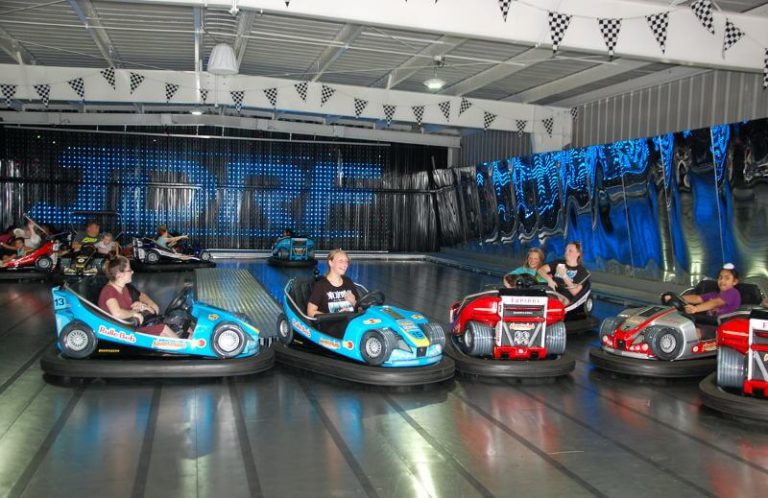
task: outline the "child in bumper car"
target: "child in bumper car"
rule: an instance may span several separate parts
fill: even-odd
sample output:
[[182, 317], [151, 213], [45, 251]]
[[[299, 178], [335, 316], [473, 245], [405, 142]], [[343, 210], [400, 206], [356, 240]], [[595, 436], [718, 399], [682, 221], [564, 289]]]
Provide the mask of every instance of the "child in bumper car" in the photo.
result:
[[[680, 297], [687, 303], [685, 307], [685, 312], [690, 314], [703, 313], [720, 316], [734, 312], [741, 306], [741, 295], [736, 287], [739, 275], [732, 263], [726, 263], [719, 272], [717, 282], [719, 291], [700, 294], [688, 294]], [[669, 300], [669, 296], [665, 296], [665, 300]]]

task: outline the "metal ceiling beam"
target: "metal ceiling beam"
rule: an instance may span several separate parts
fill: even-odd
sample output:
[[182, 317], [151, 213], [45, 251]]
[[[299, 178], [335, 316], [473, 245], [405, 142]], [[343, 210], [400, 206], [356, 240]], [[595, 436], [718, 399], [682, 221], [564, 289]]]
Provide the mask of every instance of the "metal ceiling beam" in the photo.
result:
[[610, 63], [604, 63], [573, 74], [532, 88], [507, 97], [501, 100], [525, 103], [534, 103], [551, 96], [556, 95], [602, 80], [645, 67], [653, 64], [646, 61], [642, 61], [623, 59], [615, 59]]
[[333, 45], [328, 46], [320, 55], [309, 67], [306, 72], [310, 74], [315, 73], [311, 80], [313, 82], [317, 81], [322, 75], [349, 47], [354, 41], [363, 32], [363, 26], [352, 24], [345, 24], [336, 36]]
[[254, 22], [258, 14], [256, 11], [247, 10], [239, 13], [235, 39], [233, 47], [236, 55], [239, 67], [246, 52], [249, 39], [248, 35], [250, 34]]
[[0, 50], [4, 51], [19, 64], [35, 65], [36, 61], [34, 57], [23, 45], [23, 44], [10, 35], [8, 31], [1, 27], [0, 28]]
[[533, 62], [530, 64], [524, 63], [528, 61], [537, 61], [543, 58], [551, 58], [552, 50], [537, 48], [532, 48], [523, 52], [477, 74], [454, 84], [444, 89], [439, 93], [448, 95], [459, 96], [465, 95], [479, 89], [512, 75], [529, 67]]
[[203, 17], [204, 13], [202, 7], [197, 7], [193, 7], [194, 38], [194, 55], [195, 59], [194, 63], [195, 71], [198, 72], [203, 70], [203, 65], [202, 61], [203, 53], [203, 38], [204, 34], [203, 21]]
[[424, 66], [432, 64], [432, 61], [435, 56], [443, 56], [467, 40], [450, 36], [443, 36], [423, 49], [416, 55], [404, 62], [399, 66], [393, 69], [383, 78], [375, 82], [370, 86], [376, 86], [380, 81], [385, 80], [387, 89], [394, 88], [400, 83], [406, 80], [425, 67]]
[[100, 19], [93, 5], [90, 0], [67, 0], [71, 7], [84, 25], [84, 26], [91, 36], [94, 42], [109, 66], [118, 68], [122, 67], [122, 63], [121, 59], [102, 24]]

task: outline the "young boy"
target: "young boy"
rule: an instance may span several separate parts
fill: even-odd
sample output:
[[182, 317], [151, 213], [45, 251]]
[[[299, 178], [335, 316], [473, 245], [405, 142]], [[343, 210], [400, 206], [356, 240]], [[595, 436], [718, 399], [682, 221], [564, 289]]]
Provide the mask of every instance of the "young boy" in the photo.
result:
[[117, 255], [120, 249], [119, 244], [113, 240], [113, 236], [110, 232], [105, 232], [102, 236], [101, 240], [95, 244], [96, 249], [100, 254], [107, 255]]

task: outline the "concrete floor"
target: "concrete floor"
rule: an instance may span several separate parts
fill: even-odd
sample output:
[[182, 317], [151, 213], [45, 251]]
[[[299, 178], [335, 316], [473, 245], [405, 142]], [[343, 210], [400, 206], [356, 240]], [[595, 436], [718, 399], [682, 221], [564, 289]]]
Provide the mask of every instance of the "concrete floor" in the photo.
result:
[[[487, 382], [459, 378], [437, 386], [407, 391], [368, 388], [310, 376], [278, 366], [265, 374], [238, 379], [206, 380], [186, 379], [154, 382], [98, 381], [60, 386], [43, 378], [37, 361], [55, 337], [49, 289], [41, 284], [1, 284], [0, 296], [0, 496], [142, 497], [343, 496], [761, 496], [768, 486], [768, 434], [762, 428], [726, 419], [701, 407], [696, 382], [660, 383], [613, 377], [590, 368], [587, 358], [597, 334], [584, 334], [569, 339], [568, 348], [579, 360], [572, 376], [550, 383]], [[383, 290], [389, 302], [421, 311], [434, 319], [446, 321], [450, 302], [495, 279], [428, 263], [353, 262], [349, 276], [369, 287]], [[188, 274], [139, 275], [136, 282], [164, 305]], [[260, 263], [224, 264], [247, 268], [275, 296], [288, 277], [302, 270], [277, 270]], [[618, 306], [599, 302], [598, 317], [618, 313]]]

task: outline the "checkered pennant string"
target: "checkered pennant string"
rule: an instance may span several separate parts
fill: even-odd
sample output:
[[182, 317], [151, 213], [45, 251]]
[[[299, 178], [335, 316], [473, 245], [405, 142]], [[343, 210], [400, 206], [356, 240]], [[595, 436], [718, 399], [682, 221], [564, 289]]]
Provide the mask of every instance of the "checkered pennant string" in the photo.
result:
[[464, 98], [462, 98], [460, 105], [459, 112], [459, 116], [460, 116], [467, 110], [472, 106], [472, 104], [468, 99]]
[[568, 27], [572, 17], [571, 15], [563, 14], [557, 12], [549, 11], [548, 13], [550, 33], [553, 44], [553, 53], [556, 53], [559, 45], [563, 38]]
[[543, 120], [542, 121], [542, 122], [549, 137], [552, 137], [553, 127], [554, 123], [554, 119], [552, 118], [547, 118]]
[[741, 29], [737, 27], [728, 19], [726, 19], [726, 24], [725, 29], [723, 49], [722, 52], [724, 58], [725, 52], [742, 38], [745, 34]]
[[335, 93], [336, 91], [335, 89], [326, 85], [322, 85], [321, 90], [321, 106], [325, 104]]
[[83, 78], [75, 78], [71, 80], [68, 80], [68, 83], [75, 93], [83, 100], [85, 95], [85, 91], [84, 82]]
[[439, 102], [438, 105], [439, 107], [446, 120], [446, 121], [450, 121], [450, 109], [451, 105], [450, 101]]
[[178, 84], [170, 83], [165, 83], [165, 91], [166, 101], [169, 102], [174, 96], [178, 91], [180, 87], [179, 86]]
[[647, 22], [656, 39], [660, 46], [662, 53], [665, 53], [666, 46], [667, 30], [669, 22], [669, 12], [664, 12], [646, 16]]
[[111, 66], [110, 68], [104, 69], [99, 72], [103, 76], [113, 89], [116, 89], [115, 68]]
[[265, 95], [271, 104], [273, 108], [275, 108], [277, 103], [278, 92], [278, 88], [267, 88], [269, 89], [264, 89], [263, 91]]
[[302, 101], [306, 102], [307, 98], [308, 88], [308, 82], [304, 81], [296, 84], [294, 86]]
[[35, 90], [43, 102], [45, 107], [47, 108], [49, 103], [50, 89], [50, 84], [39, 84], [34, 86]]
[[618, 18], [604, 18], [598, 20], [600, 28], [602, 34], [610, 56], [612, 58], [614, 54], [614, 49], [617, 43], [621, 26], [622, 19]]
[[130, 92], [132, 95], [136, 89], [142, 84], [145, 79], [144, 75], [138, 73], [130, 72], [129, 76]]
[[414, 115], [416, 119], [418, 125], [421, 125], [422, 123], [425, 107], [423, 106], [412, 106], [411, 108]]
[[570, 114], [573, 120], [578, 120], [579, 112], [577, 107], [572, 107], [570, 110]]
[[358, 119], [366, 107], [369, 101], [357, 98], [354, 98], [354, 109], [355, 115]]
[[518, 136], [522, 136], [523, 132], [524, 133], [527, 126], [527, 120], [516, 120], [516, 127]]
[[507, 21], [507, 17], [510, 6], [512, 0], [498, 0], [499, 6], [503, 16], [504, 22], [506, 22]]
[[393, 118], [396, 111], [396, 107], [397, 106], [384, 104], [383, 106], [384, 112], [386, 118], [387, 126], [390, 126]]
[[244, 99], [244, 91], [230, 91], [230, 94], [232, 99], [235, 104], [235, 107], [238, 113], [240, 113]]
[[0, 90], [7, 106], [10, 107], [12, 103], [12, 100], [16, 93], [17, 85], [9, 84], [0, 84]]
[[712, 5], [710, 0], [698, 0], [690, 5], [691, 8], [700, 22], [711, 34], [715, 35], [714, 20], [712, 10]]
[[485, 111], [484, 110], [483, 128], [486, 132], [495, 120], [497, 116], [498, 115]]
[[200, 92], [200, 99], [202, 100], [203, 104], [206, 104], [207, 103], [207, 99], [209, 94], [209, 90], [207, 89], [202, 89], [201, 87]]
[[763, 87], [764, 89], [768, 89], [768, 48], [766, 48], [765, 51], [764, 63], [764, 67], [763, 74], [764, 72]]
[[289, 7], [290, 0], [285, 0], [286, 7]]

